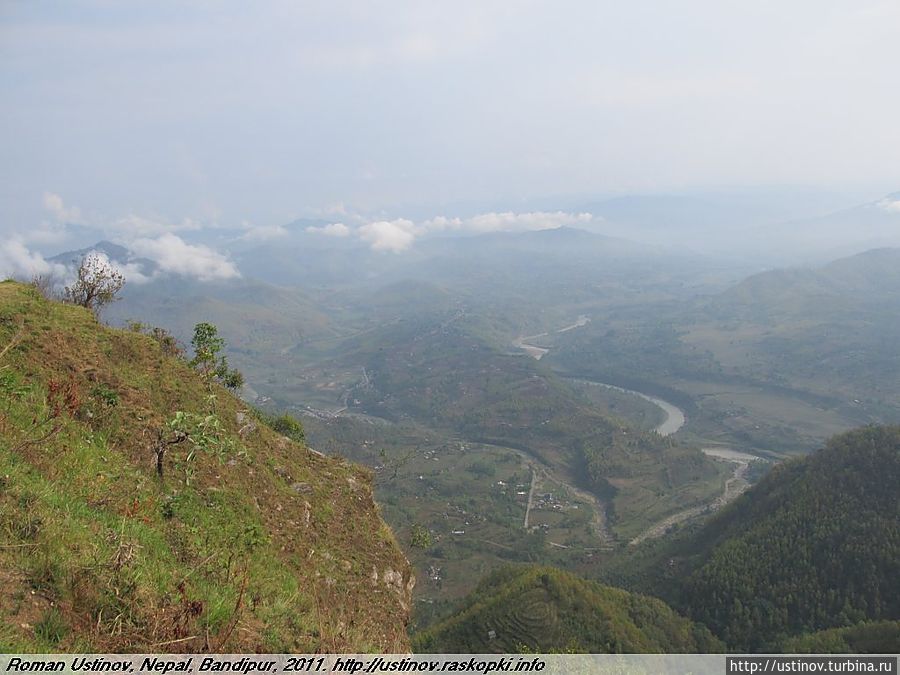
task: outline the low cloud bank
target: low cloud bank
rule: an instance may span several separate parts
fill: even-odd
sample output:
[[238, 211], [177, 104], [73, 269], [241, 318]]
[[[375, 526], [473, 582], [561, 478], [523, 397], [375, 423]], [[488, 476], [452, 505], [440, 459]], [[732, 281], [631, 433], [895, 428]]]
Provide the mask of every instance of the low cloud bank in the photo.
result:
[[491, 212], [477, 215], [466, 219], [439, 217], [426, 221], [423, 225], [427, 231], [460, 231], [476, 233], [523, 231], [535, 231], [588, 223], [594, 219], [591, 213], [570, 213], [557, 211], [555, 212], [528, 212], [524, 213], [506, 212]]
[[372, 249], [378, 251], [390, 251], [396, 253], [402, 252], [411, 246], [420, 230], [413, 222], [405, 219], [397, 219], [392, 221], [377, 221], [360, 226], [357, 231], [361, 239], [369, 243]]
[[[114, 268], [124, 275], [127, 283], [142, 284], [164, 275], [177, 275], [204, 281], [226, 280], [241, 277], [237, 267], [228, 258], [207, 246], [190, 244], [173, 234], [165, 234], [155, 238], [142, 238], [132, 241], [129, 247], [133, 253], [152, 262], [152, 270], [137, 260], [110, 260], [106, 253], [99, 251], [89, 252], [99, 257], [106, 265]], [[29, 249], [20, 238], [12, 238], [0, 245], [0, 278], [14, 278], [22, 280], [29, 280], [37, 276], [51, 277], [57, 284], [62, 285], [74, 278], [74, 270], [71, 266], [47, 260], [41, 253]]]
[[241, 276], [235, 265], [220, 253], [206, 246], [189, 244], [176, 235], [169, 233], [162, 235], [155, 239], [145, 238], [135, 240], [130, 246], [134, 252], [155, 262], [161, 271], [195, 278], [201, 281], [223, 280]]
[[319, 234], [327, 236], [338, 237], [342, 238], [351, 235], [351, 230], [345, 224], [339, 222], [321, 226], [310, 226], [304, 229], [306, 232], [312, 234]]
[[14, 278], [28, 280], [38, 276], [51, 276], [55, 278], [64, 279], [68, 277], [68, 270], [66, 266], [58, 263], [52, 263], [44, 258], [40, 253], [30, 250], [20, 238], [14, 237], [4, 242], [0, 248], [0, 278]]
[[[339, 223], [318, 228], [310, 227], [305, 231], [342, 236], [355, 235], [369, 244], [372, 250], [399, 253], [409, 249], [417, 238], [433, 233], [452, 232], [479, 234], [498, 232], [536, 231], [589, 223], [594, 219], [591, 213], [571, 213], [558, 211], [554, 212], [491, 212], [464, 218], [439, 216], [417, 224], [407, 219], [383, 220], [365, 223], [353, 230]], [[338, 231], [329, 231], [329, 228], [342, 228]]]
[[[223, 280], [240, 277], [240, 272], [228, 257], [205, 245], [188, 243], [175, 232], [199, 230], [205, 228], [203, 224], [188, 218], [174, 224], [165, 220], [130, 214], [124, 217], [91, 226], [115, 241], [122, 242], [130, 253], [128, 260], [112, 260], [102, 251], [93, 251], [105, 263], [121, 272], [129, 283], [145, 283], [162, 275], [172, 274], [207, 281]], [[30, 279], [36, 276], [49, 276], [61, 284], [74, 277], [72, 266], [48, 260], [39, 252], [28, 248], [32, 244], [64, 240], [70, 232], [68, 225], [85, 225], [79, 208], [66, 205], [60, 195], [48, 191], [43, 194], [43, 206], [52, 218], [52, 222], [44, 222], [38, 227], [12, 236], [0, 245], [0, 278]], [[285, 235], [287, 230], [281, 226], [253, 226], [244, 222], [245, 238], [265, 240]], [[144, 258], [144, 262], [133, 260], [132, 255]]]
[[877, 206], [883, 210], [892, 213], [900, 214], [900, 196], [895, 197], [893, 196], [880, 200], [882, 201], [877, 202]]
[[[214, 227], [186, 218], [177, 223], [132, 214], [102, 223], [86, 224], [78, 207], [66, 204], [60, 195], [48, 191], [43, 194], [43, 205], [50, 218], [37, 227], [8, 238], [0, 247], [0, 277], [31, 278], [42, 274], [64, 280], [72, 277], [72, 270], [65, 265], [49, 261], [28, 246], [64, 239], [72, 232], [68, 225], [86, 225], [125, 245], [136, 256], [151, 261], [152, 266], [133, 260], [105, 260], [115, 267], [132, 283], [144, 283], [163, 275], [177, 275], [204, 281], [226, 280], [241, 277], [238, 267], [227, 256], [206, 245], [187, 243], [178, 233]], [[352, 225], [338, 222], [304, 228], [307, 234], [359, 240], [375, 251], [398, 254], [408, 250], [423, 236], [444, 233], [476, 234], [541, 230], [588, 223], [594, 219], [590, 213], [548, 212], [488, 212], [465, 218], [440, 216], [417, 222], [405, 218], [369, 220], [340, 206], [331, 212]], [[246, 241], [270, 241], [288, 236], [288, 229], [281, 225], [252, 225], [245, 222], [241, 228], [244, 232], [236, 239]], [[886, 208], [900, 208], [900, 201]]]

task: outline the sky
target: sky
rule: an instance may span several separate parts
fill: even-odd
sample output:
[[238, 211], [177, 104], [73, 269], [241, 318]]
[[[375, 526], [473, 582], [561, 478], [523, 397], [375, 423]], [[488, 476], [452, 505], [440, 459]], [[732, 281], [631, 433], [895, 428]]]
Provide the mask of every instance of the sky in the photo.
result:
[[[236, 2], [232, 1], [0, 0], [0, 231], [25, 249], [51, 245], [65, 223], [80, 223], [135, 240], [159, 237], [209, 227], [236, 227], [261, 236], [300, 216], [343, 223], [351, 213], [375, 247], [387, 222], [392, 246], [402, 246], [407, 211], [453, 219], [452, 205], [471, 201], [513, 207], [488, 209], [488, 221], [531, 199], [553, 195], [604, 195], [669, 192], [720, 186], [786, 185], [871, 187], [875, 191], [900, 189], [900, 4], [894, 0], [791, 0], [479, 1], [359, 0]], [[527, 214], [507, 214], [506, 223], [530, 222]], [[580, 213], [571, 212], [563, 220], [579, 223]]]

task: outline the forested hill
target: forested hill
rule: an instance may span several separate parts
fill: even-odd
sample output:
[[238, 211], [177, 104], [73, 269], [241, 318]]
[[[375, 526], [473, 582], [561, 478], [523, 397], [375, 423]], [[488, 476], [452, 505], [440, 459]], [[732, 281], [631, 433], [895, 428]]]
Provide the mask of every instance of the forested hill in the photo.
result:
[[[900, 292], [900, 248], [883, 248], [866, 251], [853, 256], [838, 259], [818, 269], [773, 270], [753, 275], [722, 294], [715, 302], [721, 311], [736, 314], [764, 314], [770, 317], [787, 314], [795, 317], [798, 311], [804, 315], [821, 316], [840, 311], [855, 312], [875, 306], [896, 305]], [[829, 300], [828, 306], [809, 302], [814, 300]]]
[[32, 286], [0, 282], [0, 652], [49, 652], [208, 651], [229, 652], [402, 651], [408, 647], [406, 628], [413, 582], [408, 563], [376, 511], [367, 470], [317, 454], [303, 444], [299, 424], [272, 424], [294, 438], [275, 433], [267, 416], [256, 413], [214, 381], [194, 370], [165, 331], [121, 331], [101, 326], [86, 308], [47, 301]]
[[764, 479], [698, 531], [659, 547], [642, 564], [652, 581], [638, 581], [628, 584], [658, 593], [694, 619], [704, 623], [732, 649], [758, 649], [781, 642], [787, 637], [866, 621], [900, 620], [900, 427], [867, 427], [833, 437], [824, 448], [805, 458], [778, 464]]
[[458, 611], [448, 619], [415, 636], [413, 641], [416, 651], [449, 653], [532, 652], [649, 653], [696, 653], [721, 651], [723, 646], [708, 630], [680, 616], [660, 600], [587, 581], [559, 569], [533, 566], [503, 568], [486, 577]]
[[781, 644], [778, 651], [786, 653], [833, 654], [863, 654], [868, 653], [895, 654], [900, 653], [900, 620], [894, 621], [866, 622], [851, 627], [830, 629], [789, 639]]

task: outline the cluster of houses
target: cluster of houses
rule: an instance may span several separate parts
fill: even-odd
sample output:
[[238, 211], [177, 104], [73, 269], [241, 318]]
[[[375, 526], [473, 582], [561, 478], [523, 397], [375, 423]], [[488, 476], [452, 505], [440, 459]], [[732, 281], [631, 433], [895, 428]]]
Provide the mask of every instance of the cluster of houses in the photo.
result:
[[556, 496], [551, 492], [544, 493], [535, 495], [532, 504], [532, 509], [540, 509], [558, 511], [562, 511], [579, 508], [578, 504], [573, 504], [567, 500], [563, 500]]
[[516, 497], [523, 497], [527, 498], [529, 487], [529, 485], [520, 483], [513, 485], [501, 480], [500, 480], [495, 483], [495, 485], [499, 490], [501, 494], [508, 494], [510, 489], [513, 489]]
[[426, 572], [426, 577], [428, 582], [440, 588], [442, 586], [443, 578], [443, 568], [432, 565], [430, 565]]

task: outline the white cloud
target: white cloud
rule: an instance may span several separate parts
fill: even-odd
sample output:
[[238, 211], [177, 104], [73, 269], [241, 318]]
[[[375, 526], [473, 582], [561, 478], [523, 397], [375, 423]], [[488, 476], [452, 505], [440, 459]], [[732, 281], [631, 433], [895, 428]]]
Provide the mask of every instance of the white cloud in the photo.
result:
[[[39, 252], [30, 250], [20, 238], [12, 238], [4, 243], [0, 250], [0, 278], [14, 278], [27, 281], [37, 276], [45, 276], [50, 278], [59, 288], [75, 279], [75, 264], [69, 265], [46, 260]], [[91, 251], [90, 255], [96, 256], [105, 267], [116, 270], [123, 274], [127, 283], [141, 284], [150, 281], [151, 277], [144, 274], [137, 263], [122, 263], [110, 261], [107, 255], [101, 251]]]
[[46, 275], [57, 277], [61, 279], [68, 275], [65, 265], [49, 262], [38, 252], [30, 251], [18, 237], [10, 238], [0, 246], [0, 278], [14, 278], [28, 280], [35, 276]]
[[56, 221], [61, 224], [72, 223], [78, 223], [81, 219], [80, 209], [76, 207], [66, 207], [63, 202], [62, 198], [57, 194], [49, 192], [44, 192], [43, 197], [43, 205], [45, 209], [51, 213]]
[[327, 225], [318, 227], [314, 226], [309, 226], [304, 230], [309, 233], [337, 237], [346, 237], [351, 233], [350, 229], [344, 223], [332, 223]]
[[358, 228], [357, 232], [362, 239], [370, 244], [373, 250], [382, 251], [402, 252], [411, 246], [418, 232], [415, 224], [411, 221], [404, 219], [397, 219], [392, 221], [378, 221], [366, 224]]
[[892, 213], [900, 213], [900, 199], [885, 198], [877, 203], [877, 206], [883, 210]]
[[559, 211], [555, 212], [528, 212], [524, 213], [506, 212], [489, 212], [464, 219], [439, 216], [423, 223], [423, 227], [429, 231], [463, 231], [477, 233], [519, 231], [528, 231], [548, 229], [554, 229], [564, 226], [581, 224], [589, 222], [594, 218], [590, 213], [571, 213]]
[[173, 233], [165, 233], [155, 239], [143, 238], [135, 240], [130, 247], [134, 252], [155, 262], [161, 271], [197, 278], [201, 281], [208, 281], [240, 277], [240, 273], [234, 264], [221, 254], [206, 246], [189, 244]]
[[149, 276], [143, 273], [141, 265], [133, 262], [112, 262], [104, 252], [95, 250], [89, 253], [99, 259], [105, 267], [118, 271], [124, 276], [126, 283], [130, 283], [140, 285], [148, 282], [152, 280], [154, 276]]
[[247, 231], [239, 237], [240, 240], [249, 241], [266, 241], [287, 236], [288, 232], [284, 226], [280, 225], [265, 225], [263, 226], [247, 226]]
[[[554, 229], [564, 226], [588, 223], [594, 219], [591, 213], [571, 213], [558, 211], [556, 212], [528, 212], [524, 213], [506, 212], [490, 212], [466, 218], [438, 216], [418, 224], [406, 219], [370, 222], [359, 227], [355, 231], [361, 239], [369, 243], [373, 250], [384, 250], [399, 253], [411, 247], [417, 237], [432, 233], [447, 232], [461, 232], [479, 234], [494, 232], [509, 232]], [[343, 226], [340, 236], [346, 236], [353, 231]], [[307, 228], [307, 231], [321, 232], [327, 228]]]

